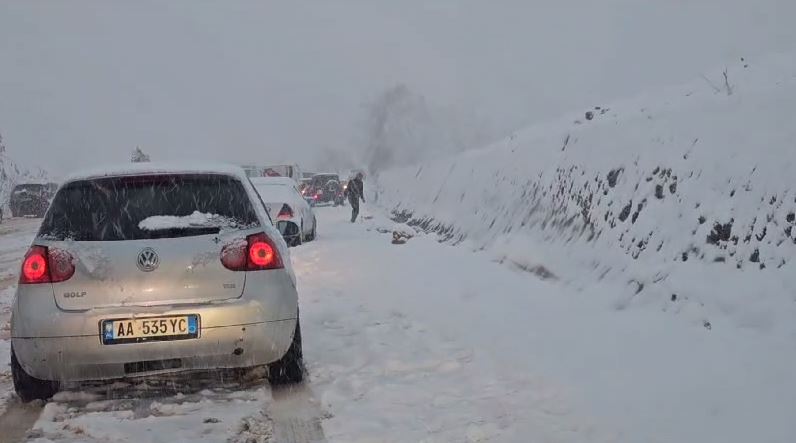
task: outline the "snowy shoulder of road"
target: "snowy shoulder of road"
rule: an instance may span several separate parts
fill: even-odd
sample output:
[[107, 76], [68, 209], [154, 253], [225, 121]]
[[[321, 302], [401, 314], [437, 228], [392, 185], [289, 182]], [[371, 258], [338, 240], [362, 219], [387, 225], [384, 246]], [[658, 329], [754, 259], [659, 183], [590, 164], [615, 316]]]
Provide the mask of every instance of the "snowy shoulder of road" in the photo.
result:
[[617, 310], [657, 309], [706, 328], [733, 328], [780, 337], [796, 338], [796, 306], [793, 289], [796, 284], [796, 192], [792, 179], [796, 165], [796, 126], [791, 123], [791, 111], [796, 105], [796, 59], [791, 52], [731, 61], [726, 68], [706, 72], [687, 84], [612, 103], [598, 103], [545, 124], [533, 125], [491, 146], [442, 160], [384, 172], [378, 176], [378, 203], [425, 230], [436, 230], [450, 243], [468, 243], [472, 248], [488, 250], [494, 258], [514, 267], [547, 273], [585, 292], [594, 293], [595, 285], [607, 284], [615, 289], [598, 295]]
[[34, 236], [40, 220], [36, 219], [21, 219], [4, 220], [0, 225], [0, 416], [5, 410], [7, 405], [12, 399], [13, 388], [10, 369], [10, 323], [11, 309], [22, 258], [27, 250]]
[[[410, 317], [461, 328], [453, 334], [479, 346], [504, 372], [545, 375], [570, 391], [583, 412], [620, 441], [657, 441], [790, 442], [796, 440], [796, 356], [792, 350], [796, 332], [796, 276], [796, 205], [792, 180], [796, 159], [796, 128], [788, 119], [796, 101], [796, 65], [792, 54], [773, 54], [736, 61], [681, 86], [614, 103], [598, 103], [549, 123], [532, 126], [491, 146], [448, 158], [381, 173], [371, 189], [390, 214], [458, 251], [444, 253], [422, 237], [405, 245], [421, 266], [389, 260], [407, 289], [396, 295], [405, 311], [418, 292], [428, 305]], [[458, 301], [453, 294], [466, 291], [481, 295]], [[478, 251], [467, 258], [458, 254], [461, 250]]]
[[294, 250], [293, 258], [299, 276], [306, 355], [314, 387], [329, 418], [323, 424], [329, 441], [507, 441], [746, 442], [750, 441], [789, 442], [796, 434], [792, 413], [796, 408], [796, 365], [791, 340], [726, 328], [709, 331], [657, 309], [617, 310], [606, 304], [609, 293], [622, 288], [596, 284], [592, 291], [584, 292], [495, 261], [489, 253], [439, 244], [437, 236], [418, 233], [404, 245], [392, 245], [392, 230], [404, 229], [373, 209], [363, 223], [349, 224], [345, 209], [319, 208], [319, 238], [317, 243]]

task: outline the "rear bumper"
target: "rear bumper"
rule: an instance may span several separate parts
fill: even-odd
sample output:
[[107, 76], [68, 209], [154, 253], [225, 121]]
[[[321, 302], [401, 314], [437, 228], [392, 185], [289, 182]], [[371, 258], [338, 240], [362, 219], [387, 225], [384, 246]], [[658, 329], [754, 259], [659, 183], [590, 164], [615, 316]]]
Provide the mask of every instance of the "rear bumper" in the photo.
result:
[[[297, 319], [288, 320], [263, 322], [243, 325], [202, 328], [200, 337], [196, 339], [142, 343], [103, 345], [98, 332], [91, 336], [32, 338], [12, 338], [12, 346], [23, 369], [32, 376], [44, 380], [75, 381], [100, 380], [192, 370], [204, 370], [220, 368], [240, 368], [268, 364], [281, 358], [290, 346]], [[163, 360], [177, 361], [177, 365], [168, 369], [164, 369], [131, 373], [130, 365], [146, 361], [158, 361]]]
[[[270, 296], [237, 299], [213, 303], [189, 305], [144, 307], [138, 306], [76, 311], [64, 311], [57, 308], [53, 302], [51, 289], [26, 287], [28, 291], [22, 297], [19, 291], [12, 315], [12, 346], [21, 366], [29, 374], [42, 380], [76, 381], [99, 380], [163, 373], [221, 368], [238, 368], [264, 365], [278, 360], [285, 354], [291, 343], [296, 324], [297, 296], [295, 289], [284, 276], [281, 283], [264, 292]], [[102, 344], [100, 326], [103, 319], [175, 316], [195, 314], [200, 316], [200, 336], [194, 339], [106, 345]], [[171, 368], [132, 373], [129, 365], [170, 359]], [[263, 274], [250, 277], [247, 287], [266, 287], [257, 283], [256, 278], [266, 278]]]

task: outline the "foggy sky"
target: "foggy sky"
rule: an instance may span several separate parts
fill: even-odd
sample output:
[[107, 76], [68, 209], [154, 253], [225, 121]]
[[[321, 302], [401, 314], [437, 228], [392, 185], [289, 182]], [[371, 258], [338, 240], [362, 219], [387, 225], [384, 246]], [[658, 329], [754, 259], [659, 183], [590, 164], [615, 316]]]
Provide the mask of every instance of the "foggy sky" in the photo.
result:
[[796, 2], [789, 0], [484, 0], [366, 0], [205, 2], [201, 1], [4, 1], [0, 2], [0, 129], [10, 156], [27, 166], [42, 166], [58, 175], [96, 163], [128, 162], [130, 152], [137, 144], [155, 160], [204, 159], [262, 163], [293, 161], [307, 163], [323, 148], [358, 151], [365, 103], [390, 86], [401, 82], [436, 105], [473, 112], [494, 128], [495, 137], [561, 113], [696, 78], [699, 74], [740, 58], [796, 48]]

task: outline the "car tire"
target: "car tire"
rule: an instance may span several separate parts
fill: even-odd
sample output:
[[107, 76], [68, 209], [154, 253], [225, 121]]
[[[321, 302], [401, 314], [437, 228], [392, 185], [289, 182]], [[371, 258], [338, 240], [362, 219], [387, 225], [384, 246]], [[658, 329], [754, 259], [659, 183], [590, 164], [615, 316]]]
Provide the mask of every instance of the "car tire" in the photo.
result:
[[294, 246], [299, 246], [303, 244], [305, 237], [304, 235], [303, 218], [300, 223], [299, 231], [294, 241]]
[[305, 369], [303, 360], [301, 330], [300, 329], [300, 321], [297, 315], [296, 327], [290, 347], [283, 357], [279, 360], [268, 365], [268, 378], [269, 382], [272, 386], [276, 386], [301, 383], [303, 381]]
[[315, 219], [313, 223], [313, 228], [310, 236], [310, 240], [314, 241], [316, 239], [317, 225], [317, 219]]
[[17, 394], [23, 402], [27, 402], [38, 399], [47, 400], [57, 393], [59, 389], [59, 383], [54, 381], [42, 380], [33, 377], [26, 373], [19, 363], [12, 348], [11, 351], [11, 369], [13, 384]]
[[315, 222], [313, 222], [313, 228], [311, 232], [305, 236], [305, 241], [310, 241], [314, 240], [314, 234], [315, 228], [314, 226]]

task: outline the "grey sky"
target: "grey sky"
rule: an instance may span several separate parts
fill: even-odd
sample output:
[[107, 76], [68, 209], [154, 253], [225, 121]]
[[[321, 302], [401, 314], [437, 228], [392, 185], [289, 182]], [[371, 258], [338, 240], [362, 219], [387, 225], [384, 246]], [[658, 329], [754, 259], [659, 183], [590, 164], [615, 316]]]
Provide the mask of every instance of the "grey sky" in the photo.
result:
[[439, 106], [475, 113], [495, 128], [495, 135], [574, 109], [697, 77], [701, 72], [744, 57], [796, 47], [795, 6], [791, 0], [556, 0], [244, 1], [230, 2], [212, 1], [5, 1], [0, 2], [0, 128], [11, 156], [26, 165], [44, 167], [58, 174], [98, 162], [128, 161], [129, 151], [138, 144], [155, 159], [226, 159], [237, 162], [307, 161], [322, 147], [353, 149], [363, 117], [362, 105], [388, 86], [401, 82]]

